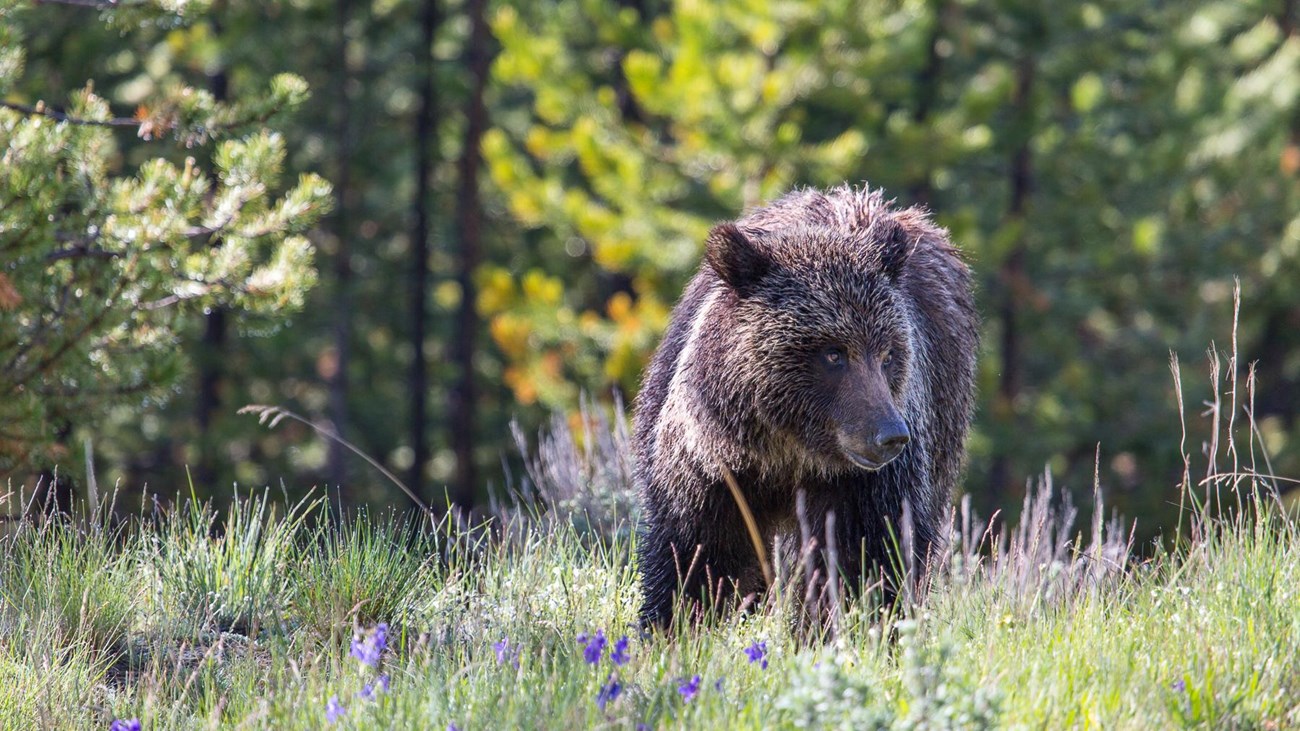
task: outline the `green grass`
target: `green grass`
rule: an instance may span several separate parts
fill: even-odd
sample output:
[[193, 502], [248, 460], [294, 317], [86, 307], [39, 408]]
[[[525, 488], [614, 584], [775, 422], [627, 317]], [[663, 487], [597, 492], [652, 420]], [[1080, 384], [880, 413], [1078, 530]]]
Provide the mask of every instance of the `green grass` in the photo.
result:
[[[21, 523], [4, 538], [0, 616], [0, 724], [5, 728], [107, 728], [113, 718], [139, 718], [146, 729], [322, 728], [328, 699], [336, 695], [348, 711], [336, 728], [631, 728], [642, 722], [653, 728], [1286, 728], [1300, 726], [1300, 532], [1270, 507], [1202, 525], [1197, 538], [1156, 559], [1113, 566], [1098, 557], [1124, 548], [1103, 528], [1086, 543], [1063, 529], [1063, 512], [1045, 509], [1046, 488], [1030, 501], [1026, 526], [983, 554], [959, 548], [979, 532], [968, 529], [917, 612], [883, 624], [859, 605], [841, 613], [837, 637], [801, 643], [791, 635], [792, 603], [776, 600], [752, 614], [727, 616], [691, 630], [641, 640], [633, 629], [638, 601], [632, 542], [627, 530], [601, 542], [563, 522], [534, 521], [495, 535], [364, 514], [330, 522], [318, 502], [280, 517], [262, 498], [241, 500], [218, 529], [202, 506], [135, 518], [110, 531], [56, 519]], [[350, 639], [379, 621], [390, 622], [389, 648], [378, 670], [365, 667], [347, 654]], [[578, 634], [601, 629], [611, 640], [630, 635], [630, 661], [616, 669], [607, 652], [597, 667], [586, 664]], [[355, 694], [382, 671], [390, 677], [390, 691], [369, 702]], [[624, 690], [602, 712], [595, 698], [612, 673]], [[749, 663], [743, 650], [758, 640], [767, 642], [769, 667]], [[701, 691], [687, 703], [677, 691], [684, 679], [699, 674]], [[492, 645], [509, 640], [501, 663]]]

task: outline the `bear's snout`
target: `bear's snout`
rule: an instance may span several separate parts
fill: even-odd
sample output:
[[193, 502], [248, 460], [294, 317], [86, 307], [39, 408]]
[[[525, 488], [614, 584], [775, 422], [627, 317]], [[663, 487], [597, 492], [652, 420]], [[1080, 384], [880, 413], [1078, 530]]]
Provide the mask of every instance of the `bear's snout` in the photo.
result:
[[878, 470], [897, 457], [910, 441], [910, 433], [905, 423], [901, 419], [895, 418], [882, 422], [860, 434], [847, 434], [841, 431], [838, 435], [840, 449], [848, 460], [858, 467], [870, 471]]

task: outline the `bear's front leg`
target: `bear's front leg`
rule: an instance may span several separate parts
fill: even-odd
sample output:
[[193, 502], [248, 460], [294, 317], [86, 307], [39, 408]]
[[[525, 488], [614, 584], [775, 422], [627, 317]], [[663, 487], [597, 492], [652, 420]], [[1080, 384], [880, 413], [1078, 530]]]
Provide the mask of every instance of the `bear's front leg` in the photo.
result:
[[685, 520], [668, 516], [648, 516], [646, 526], [639, 539], [639, 559], [643, 593], [641, 619], [643, 626], [665, 628], [673, 622], [678, 596], [690, 603], [690, 614], [699, 614], [710, 609], [722, 609], [735, 598], [742, 599], [763, 589], [762, 571], [747, 531], [738, 510], [723, 504], [715, 509], [700, 511]]

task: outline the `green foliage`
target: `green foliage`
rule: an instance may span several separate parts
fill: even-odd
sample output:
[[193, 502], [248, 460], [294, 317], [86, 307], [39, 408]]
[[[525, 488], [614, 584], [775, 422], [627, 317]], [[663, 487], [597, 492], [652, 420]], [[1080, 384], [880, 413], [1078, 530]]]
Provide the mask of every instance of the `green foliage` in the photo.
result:
[[812, 664], [804, 659], [801, 670], [792, 677], [789, 686], [776, 701], [776, 708], [783, 711], [790, 726], [794, 728], [824, 728], [837, 727], [881, 731], [895, 727], [897, 720], [894, 710], [886, 702], [886, 694], [876, 678], [853, 670], [858, 662], [845, 653]]
[[[555, 412], [576, 420], [582, 393], [630, 398], [711, 225], [795, 186], [871, 181], [905, 204], [927, 204], [971, 258], [986, 326], [967, 489], [983, 512], [1011, 509], [1045, 464], [1086, 510], [1094, 471], [1110, 504], [1138, 521], [1139, 544], [1174, 522], [1179, 453], [1165, 423], [1176, 406], [1166, 372], [1169, 351], [1200, 373], [1209, 337], [1228, 331], [1233, 276], [1242, 279], [1239, 373], [1257, 360], [1258, 383], [1240, 390], [1235, 417], [1249, 407], [1277, 473], [1300, 471], [1300, 317], [1290, 283], [1300, 275], [1299, 20], [1277, 3], [1168, 3], [927, 0], [609, 3], [581, 0], [489, 4], [494, 40], [470, 49], [466, 4], [447, 4], [430, 50], [419, 35], [421, 3], [135, 2], [92, 8], [0, 1], [0, 123], [7, 156], [28, 162], [2, 171], [0, 224], [0, 452], [68, 466], [67, 445], [92, 437], [107, 483], [177, 485], [191, 465], [204, 486], [343, 483], [351, 504], [391, 502], [395, 493], [327, 461], [327, 446], [299, 428], [266, 433], [233, 413], [243, 403], [283, 403], [334, 427], [398, 474], [411, 469], [409, 368], [418, 348], [428, 355], [429, 458], [423, 471], [436, 487], [456, 474], [448, 407], [459, 371], [451, 345], [460, 301], [456, 187], [470, 77], [465, 59], [495, 52], [485, 141], [483, 265], [477, 273], [477, 459], [484, 472], [514, 457], [508, 424], [516, 416], [529, 434]], [[421, 147], [433, 153], [429, 292], [409, 292], [415, 158]], [[414, 140], [426, 51], [433, 53], [437, 115], [430, 139]], [[314, 225], [325, 190], [310, 171], [324, 171], [341, 184], [339, 213]], [[1207, 442], [1208, 424], [1189, 410], [1211, 394], [1188, 388], [1188, 444]], [[428, 306], [427, 341], [410, 343], [412, 297]], [[43, 372], [28, 374], [102, 314], [104, 319]], [[305, 233], [320, 248], [322, 283], [311, 289]], [[118, 238], [118, 256], [96, 251], [108, 234]], [[112, 126], [57, 122], [55, 111]], [[38, 339], [20, 330], [16, 296]], [[17, 368], [17, 341], [31, 345]]]
[[209, 504], [194, 502], [168, 516], [164, 528], [150, 546], [149, 559], [158, 583], [155, 594], [158, 611], [183, 631], [198, 632], [213, 629], [249, 633], [281, 621], [288, 596], [288, 568], [292, 557], [294, 535], [312, 504], [300, 503], [281, 516], [266, 494], [232, 502], [219, 529], [215, 524], [216, 514]]
[[[226, 103], [207, 91], [176, 82], [140, 104], [132, 118], [116, 117], [91, 83], [70, 96], [64, 111], [54, 111], [63, 91], [41, 87], [24, 74], [22, 31], [37, 12], [9, 2], [0, 8], [5, 44], [0, 63], [0, 143], [5, 163], [0, 173], [0, 321], [4, 327], [0, 340], [0, 421], [0, 472], [49, 462], [65, 454], [71, 426], [94, 427], [115, 404], [156, 402], [169, 396], [183, 370], [186, 355], [176, 347], [198, 310], [227, 305], [272, 321], [299, 307], [314, 281], [313, 247], [301, 234], [328, 209], [330, 188], [319, 176], [303, 174], [290, 186], [281, 185], [286, 143], [264, 125], [279, 112], [301, 105], [307, 94], [304, 80], [284, 73], [271, 79], [267, 89]], [[165, 156], [124, 165], [128, 150], [112, 129], [131, 128], [141, 140], [169, 137], [198, 153], [213, 137], [226, 137], [211, 150], [211, 160], [190, 156], [174, 161], [167, 146], [152, 151]], [[165, 3], [152, 11], [154, 18], [186, 3]]]

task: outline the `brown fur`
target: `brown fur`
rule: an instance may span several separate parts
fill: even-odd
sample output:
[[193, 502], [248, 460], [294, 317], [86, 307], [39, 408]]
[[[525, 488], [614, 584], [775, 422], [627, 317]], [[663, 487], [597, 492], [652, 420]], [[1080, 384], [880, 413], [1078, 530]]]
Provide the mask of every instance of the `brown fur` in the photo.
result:
[[[687, 287], [645, 376], [635, 415], [636, 474], [645, 514], [639, 557], [644, 591], [643, 621], [663, 625], [671, 619], [675, 597], [759, 592], [764, 586], [755, 551], [721, 473], [724, 467], [736, 475], [768, 545], [793, 526], [797, 492], [804, 491], [813, 535], [823, 536], [827, 515], [833, 512], [840, 571], [851, 588], [873, 567], [898, 564], [891, 550], [905, 500], [912, 506], [916, 565], [942, 546], [951, 493], [960, 472], [972, 405], [977, 329], [969, 272], [944, 232], [920, 208], [895, 209], [878, 191], [841, 187], [829, 191], [799, 190], [711, 232], [703, 265]], [[911, 441], [880, 468], [870, 472], [851, 461], [882, 442], [890, 428], [902, 428]]]

